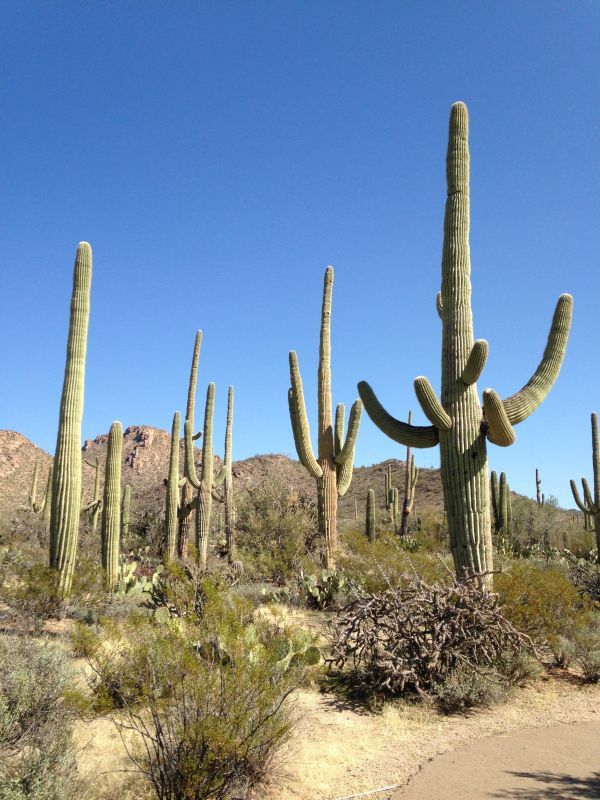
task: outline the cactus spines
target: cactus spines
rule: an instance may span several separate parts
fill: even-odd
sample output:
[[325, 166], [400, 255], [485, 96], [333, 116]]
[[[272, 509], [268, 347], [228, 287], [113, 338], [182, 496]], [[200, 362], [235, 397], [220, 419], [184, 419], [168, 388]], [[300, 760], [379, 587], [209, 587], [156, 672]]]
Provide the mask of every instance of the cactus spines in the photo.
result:
[[319, 511], [319, 528], [324, 540], [324, 566], [330, 570], [335, 569], [335, 560], [338, 547], [337, 528], [337, 500], [346, 493], [352, 479], [355, 446], [359, 428], [362, 409], [361, 401], [357, 400], [352, 404], [347, 430], [344, 442], [344, 404], [337, 405], [334, 427], [332, 416], [331, 381], [331, 356], [330, 337], [332, 293], [334, 273], [332, 266], [325, 270], [320, 336], [318, 376], [318, 449], [317, 458], [313, 453], [298, 361], [294, 350], [289, 353], [291, 387], [288, 396], [292, 429], [299, 460], [316, 480]]
[[59, 589], [66, 598], [70, 593], [75, 565], [78, 538], [82, 480], [81, 429], [83, 411], [85, 366], [90, 305], [90, 294], [92, 270], [92, 252], [89, 243], [81, 242], [78, 247], [75, 261], [66, 360], [53, 471], [51, 508], [49, 562], [59, 573]]
[[166, 496], [164, 551], [165, 560], [173, 559], [176, 553], [178, 532], [180, 493], [179, 462], [180, 418], [180, 413], [175, 411], [172, 424], [168, 478], [165, 482], [167, 491]]
[[103, 506], [101, 538], [101, 547], [102, 565], [105, 571], [107, 588], [111, 591], [115, 588], [119, 577], [120, 554], [121, 514], [121, 464], [123, 435], [121, 423], [115, 420], [112, 424], [109, 432], [105, 476]]
[[359, 383], [359, 392], [369, 416], [392, 439], [408, 446], [431, 447], [439, 442], [441, 454], [441, 472], [451, 545], [457, 577], [461, 577], [466, 573], [486, 573], [485, 583], [490, 587], [493, 565], [486, 439], [501, 445], [511, 444], [515, 437], [512, 427], [528, 417], [545, 398], [560, 370], [567, 342], [572, 312], [572, 297], [564, 294], [559, 298], [542, 360], [529, 382], [519, 392], [503, 401], [490, 389], [485, 391], [483, 410], [478, 395], [476, 381], [483, 369], [488, 350], [485, 340], [474, 340], [471, 304], [469, 233], [470, 204], [469, 182], [468, 115], [464, 103], [455, 103], [451, 108], [446, 169], [447, 185], [442, 262], [442, 283], [437, 305], [442, 322], [442, 376], [441, 395], [438, 399], [427, 380], [420, 376], [415, 382], [415, 390], [431, 426], [415, 426], [400, 422], [387, 413], [367, 383]]
[[535, 472], [536, 492], [536, 501], [538, 506], [542, 507], [545, 503], [545, 495], [541, 491], [541, 484], [542, 482], [540, 476], [539, 470], [537, 467]]
[[123, 490], [121, 513], [121, 537], [123, 538], [127, 536], [129, 531], [130, 509], [131, 499], [131, 485], [126, 485]]
[[[584, 496], [584, 501], [581, 500], [576, 484], [574, 480], [569, 481], [575, 502], [579, 508], [584, 514], [585, 530], [595, 530], [596, 536], [596, 545], [600, 558], [600, 451], [598, 431], [598, 419], [596, 413], [591, 413], [592, 441], [593, 481], [593, 496], [590, 491], [588, 483], [586, 479], [582, 477], [582, 484]], [[592, 516], [594, 521], [594, 528], [591, 527], [591, 520]]]
[[375, 493], [373, 489], [369, 489], [367, 494], [366, 515], [366, 535], [368, 540], [372, 542], [376, 540], [376, 516], [375, 497]]

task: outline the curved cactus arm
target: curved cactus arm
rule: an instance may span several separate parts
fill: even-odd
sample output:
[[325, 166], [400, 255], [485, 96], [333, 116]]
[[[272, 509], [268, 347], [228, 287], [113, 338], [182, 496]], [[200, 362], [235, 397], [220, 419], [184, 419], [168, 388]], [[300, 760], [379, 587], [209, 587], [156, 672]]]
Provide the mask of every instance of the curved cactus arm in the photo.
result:
[[443, 317], [443, 303], [442, 296], [441, 292], [438, 292], [436, 298], [436, 308], [440, 319], [444, 318]]
[[308, 468], [302, 459], [302, 450], [297, 419], [296, 416], [296, 406], [294, 398], [294, 392], [291, 386], [288, 390], [288, 404], [291, 424], [296, 452], [301, 463], [308, 469]]
[[194, 460], [194, 449], [193, 444], [192, 429], [190, 420], [186, 420], [184, 424], [184, 435], [185, 447], [184, 451], [185, 465], [185, 473], [187, 478], [194, 488], [199, 489], [200, 487], [200, 481], [197, 475]]
[[504, 406], [509, 422], [513, 425], [520, 423], [536, 410], [548, 394], [560, 371], [565, 352], [569, 334], [572, 316], [573, 299], [570, 294], [562, 294], [559, 299], [556, 306], [545, 350], [542, 359], [535, 372], [528, 382], [522, 389], [503, 401]]
[[480, 376], [485, 366], [487, 359], [489, 350], [489, 346], [487, 341], [483, 339], [477, 339], [474, 343], [461, 377], [464, 384], [469, 385], [476, 383]]
[[591, 513], [589, 508], [583, 503], [579, 494], [576, 483], [572, 478], [570, 481], [570, 485], [574, 500], [579, 509], [585, 514]]
[[199, 440], [201, 437], [203, 433], [202, 431], [198, 431], [197, 433], [192, 436], [192, 440], [195, 441]]
[[414, 381], [414, 386], [417, 397], [424, 413], [436, 429], [446, 431], [452, 427], [452, 420], [442, 406], [433, 388], [427, 378], [423, 376], [419, 376]]
[[213, 489], [220, 487], [224, 482], [228, 472], [227, 467], [224, 463], [219, 472], [216, 476], [213, 481]]
[[336, 465], [341, 466], [345, 464], [349, 459], [353, 459], [356, 442], [360, 425], [362, 410], [362, 403], [360, 399], [356, 399], [353, 404], [350, 411], [348, 427], [344, 444], [341, 450], [335, 459]]
[[296, 352], [290, 351], [289, 358], [292, 389], [292, 400], [294, 410], [292, 420], [292, 426], [295, 422], [297, 429], [297, 441], [300, 448], [298, 455], [301, 462], [315, 479], [323, 476], [322, 468], [315, 459], [310, 439], [310, 434], [303, 393], [302, 384]]
[[436, 446], [439, 442], [438, 430], [433, 426], [417, 426], [402, 422], [391, 416], [380, 403], [370, 385], [365, 381], [361, 381], [358, 385], [358, 391], [363, 404], [368, 415], [381, 431], [394, 441], [404, 445], [419, 448], [428, 448]]
[[497, 393], [491, 389], [485, 389], [483, 393], [483, 408], [485, 419], [487, 423], [487, 437], [492, 443], [503, 447], [512, 445], [516, 439], [516, 435], [507, 415], [502, 401]]
[[179, 479], [178, 483], [178, 487], [181, 488], [186, 485], [187, 479], [184, 477], [183, 477]]
[[344, 435], [345, 413], [345, 407], [343, 403], [338, 403], [336, 409], [334, 431], [334, 454], [336, 458], [340, 453], [343, 447]]
[[599, 505], [592, 497], [588, 483], [586, 479], [582, 477], [582, 484], [584, 496], [584, 500], [588, 507], [589, 512], [595, 515], [600, 511]]

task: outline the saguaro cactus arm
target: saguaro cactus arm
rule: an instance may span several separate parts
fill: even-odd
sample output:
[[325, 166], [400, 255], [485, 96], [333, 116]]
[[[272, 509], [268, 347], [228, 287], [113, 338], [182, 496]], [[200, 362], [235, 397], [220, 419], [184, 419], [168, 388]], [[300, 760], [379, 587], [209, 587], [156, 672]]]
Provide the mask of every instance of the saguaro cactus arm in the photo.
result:
[[362, 403], [358, 398], [353, 404], [350, 411], [348, 427], [344, 444], [335, 459], [336, 465], [343, 466], [349, 460], [353, 460], [354, 452], [359, 429], [362, 410]]
[[377, 427], [391, 439], [401, 444], [418, 448], [428, 448], [436, 446], [439, 442], [439, 436], [437, 428], [433, 426], [417, 426], [402, 422], [389, 414], [379, 401], [370, 385], [365, 381], [360, 381], [358, 385], [358, 391], [366, 412]]
[[585, 501], [588, 506], [589, 511], [593, 514], [597, 513], [599, 509], [599, 505], [597, 501], [593, 499], [590, 490], [587, 480], [584, 478], [582, 478], [582, 484], [584, 496]]
[[516, 436], [513, 428], [509, 420], [502, 402], [497, 393], [491, 389], [485, 389], [483, 395], [483, 408], [484, 414], [487, 424], [487, 438], [493, 443], [499, 446], [510, 446], [515, 442]]
[[577, 488], [576, 482], [571, 478], [570, 483], [571, 489], [575, 502], [581, 511], [586, 514], [591, 513], [589, 507], [585, 505], [582, 501]]
[[545, 350], [542, 359], [535, 372], [526, 385], [517, 392], [503, 401], [504, 407], [509, 421], [513, 426], [526, 419], [544, 400], [558, 376], [564, 357], [570, 329], [572, 316], [573, 299], [570, 294], [562, 294], [557, 302]]
[[339, 455], [343, 447], [344, 437], [345, 411], [345, 407], [343, 403], [338, 403], [336, 409], [334, 431], [334, 453], [336, 457]]
[[470, 354], [462, 373], [462, 380], [465, 385], [470, 385], [476, 383], [480, 376], [485, 366], [487, 359], [489, 350], [489, 346], [487, 341], [483, 339], [477, 339], [474, 343]]
[[200, 481], [196, 472], [194, 460], [194, 452], [192, 432], [192, 424], [190, 420], [186, 420], [184, 424], [184, 447], [185, 469], [187, 478], [194, 488], [200, 488]]
[[310, 439], [310, 433], [304, 400], [301, 376], [295, 351], [290, 351], [289, 358], [292, 389], [291, 402], [294, 410], [291, 416], [292, 426], [296, 425], [294, 438], [299, 446], [298, 455], [301, 462], [315, 479], [323, 476], [322, 468], [315, 459]]
[[426, 416], [438, 430], [449, 431], [452, 425], [452, 420], [442, 406], [435, 392], [428, 379], [424, 376], [420, 376], [415, 379], [414, 384], [415, 391], [420, 404]]
[[442, 296], [441, 292], [438, 292], [436, 296], [436, 306], [437, 312], [440, 318], [441, 319], [442, 319], [443, 313], [443, 303]]

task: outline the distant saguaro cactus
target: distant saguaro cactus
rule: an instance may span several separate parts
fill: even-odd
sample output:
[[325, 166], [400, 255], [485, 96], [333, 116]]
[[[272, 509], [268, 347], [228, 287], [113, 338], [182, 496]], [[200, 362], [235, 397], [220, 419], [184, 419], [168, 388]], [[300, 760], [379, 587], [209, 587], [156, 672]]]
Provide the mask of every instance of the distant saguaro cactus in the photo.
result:
[[351, 409], [346, 437], [344, 442], [344, 423], [345, 409], [343, 404], [336, 405], [335, 426], [332, 419], [330, 330], [332, 293], [334, 273], [331, 265], [325, 272], [321, 321], [318, 376], [318, 453], [315, 459], [310, 439], [310, 434], [303, 393], [302, 382], [296, 352], [292, 350], [289, 355], [291, 387], [288, 393], [288, 399], [292, 429], [299, 460], [317, 482], [319, 529], [324, 539], [324, 564], [329, 571], [335, 569], [336, 554], [338, 549], [337, 524], [337, 502], [346, 492], [352, 480], [355, 445], [359, 428], [362, 405], [359, 399], [354, 402]]
[[373, 489], [369, 489], [367, 494], [366, 515], [366, 535], [368, 540], [372, 542], [376, 540], [376, 512], [375, 493]]
[[121, 467], [123, 436], [121, 422], [115, 421], [110, 428], [108, 440], [104, 490], [101, 538], [101, 547], [102, 565], [106, 574], [106, 585], [109, 590], [113, 590], [118, 580], [120, 561], [121, 511]]
[[78, 246], [74, 269], [67, 352], [53, 470], [50, 528], [49, 564], [59, 571], [59, 590], [66, 598], [70, 594], [76, 558], [78, 537], [82, 479], [81, 430], [83, 410], [85, 366], [90, 305], [90, 294], [92, 270], [92, 252], [89, 243], [81, 242]]
[[571, 490], [575, 501], [580, 510], [584, 513], [585, 530], [592, 530], [590, 523], [593, 516], [594, 526], [596, 537], [596, 545], [600, 558], [600, 450], [598, 432], [598, 419], [596, 413], [591, 413], [592, 441], [592, 452], [594, 493], [592, 494], [586, 479], [582, 477], [582, 484], [584, 497], [584, 501], [581, 500], [575, 480], [570, 481]]
[[[180, 418], [179, 412], [175, 412], [172, 425], [168, 478], [164, 480], [167, 489], [166, 498], [164, 547], [163, 555], [166, 560], [173, 559], [176, 554], [179, 522], [180, 500], [179, 452]], [[183, 478], [182, 482], [187, 480]]]
[[537, 467], [535, 472], [536, 492], [536, 501], [538, 506], [540, 507], [544, 506], [545, 500], [545, 495], [541, 491], [541, 480], [538, 469]]
[[451, 546], [457, 577], [475, 573], [486, 573], [485, 583], [490, 587], [493, 564], [486, 439], [501, 446], [511, 445], [515, 439], [514, 426], [528, 417], [545, 398], [558, 375], [566, 348], [572, 313], [572, 297], [567, 294], [561, 296], [557, 304], [545, 351], [538, 368], [525, 386], [509, 398], [502, 400], [494, 390], [486, 389], [483, 394], [483, 410], [478, 396], [476, 383], [482, 372], [488, 355], [488, 343], [484, 340], [474, 341], [471, 304], [469, 233], [470, 208], [469, 189], [468, 113], [464, 103], [455, 103], [451, 108], [447, 157], [447, 196], [445, 212], [441, 291], [436, 301], [442, 324], [442, 375], [440, 400], [426, 377], [416, 377], [414, 384], [417, 397], [431, 426], [415, 426], [398, 421], [386, 411], [366, 382], [359, 383], [359, 392], [367, 412], [378, 427], [391, 438], [404, 445], [425, 448], [441, 445], [441, 473]]
[[41, 513], [45, 521], [48, 522], [49, 518], [51, 502], [52, 470], [52, 465], [50, 467], [43, 497], [41, 504], [37, 502], [37, 490], [39, 471], [39, 462], [35, 461], [29, 499], [30, 509], [36, 514]]
[[121, 539], [127, 536], [129, 532], [130, 509], [131, 499], [131, 485], [124, 485], [121, 510]]
[[[411, 447], [407, 445], [406, 455], [405, 472], [404, 495], [399, 535], [406, 536], [408, 524], [408, 519], [413, 508], [415, 492], [419, 471], [415, 464], [414, 456], [411, 452]], [[408, 418], [408, 424], [412, 424], [412, 413], [409, 409]]]
[[232, 464], [232, 432], [233, 426], [234, 392], [233, 386], [230, 386], [228, 392], [227, 420], [226, 425], [223, 473], [225, 534], [226, 538], [228, 563], [232, 565], [236, 561], [235, 556], [236, 537], [235, 536], [235, 518], [233, 485]]
[[492, 500], [492, 505], [494, 520], [494, 529], [497, 534], [508, 535], [512, 534], [512, 504], [510, 490], [507, 480], [506, 474], [502, 471], [499, 482], [496, 471], [492, 471], [490, 481]]

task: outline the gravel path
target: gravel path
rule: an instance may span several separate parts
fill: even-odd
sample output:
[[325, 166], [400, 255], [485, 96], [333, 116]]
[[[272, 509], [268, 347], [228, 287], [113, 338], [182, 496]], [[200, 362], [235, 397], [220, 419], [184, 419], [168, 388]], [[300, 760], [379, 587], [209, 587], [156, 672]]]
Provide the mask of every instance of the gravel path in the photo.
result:
[[600, 720], [579, 723], [554, 725], [546, 728], [531, 728], [504, 735], [498, 735], [472, 742], [429, 761], [409, 783], [392, 796], [392, 800], [423, 800], [428, 797], [437, 800], [487, 800], [509, 798], [524, 800], [577, 800], [600, 797]]

